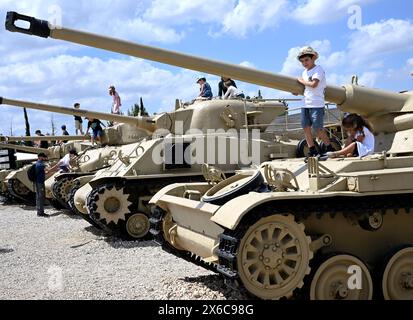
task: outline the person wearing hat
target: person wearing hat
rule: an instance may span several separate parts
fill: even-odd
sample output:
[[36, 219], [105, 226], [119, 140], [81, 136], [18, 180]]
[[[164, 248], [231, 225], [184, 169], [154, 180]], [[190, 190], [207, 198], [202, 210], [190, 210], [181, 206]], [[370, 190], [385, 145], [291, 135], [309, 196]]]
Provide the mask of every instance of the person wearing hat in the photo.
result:
[[112, 96], [113, 100], [112, 107], [112, 114], [120, 114], [120, 108], [122, 104], [121, 103], [121, 99], [115, 88], [116, 87], [112, 85], [110, 86], [109, 87], [109, 95]]
[[198, 100], [211, 100], [213, 97], [212, 89], [210, 85], [207, 83], [206, 78], [207, 77], [201, 76], [199, 77], [198, 78], [197, 82], [200, 86], [200, 93], [197, 99]]
[[45, 191], [45, 187], [46, 173], [45, 166], [44, 162], [48, 159], [47, 155], [43, 153], [39, 153], [37, 162], [35, 164], [35, 181], [36, 203], [37, 217], [49, 217], [44, 213]]
[[73, 150], [70, 150], [68, 154], [67, 154], [54, 166], [48, 171], [51, 172], [55, 172], [59, 169], [60, 169], [62, 173], [67, 173], [71, 171], [72, 169], [70, 162], [74, 160], [78, 155], [77, 151], [75, 149], [71, 149]]
[[301, 49], [297, 58], [302, 64], [305, 69], [303, 72], [302, 77], [298, 79], [298, 82], [305, 86], [304, 97], [304, 107], [302, 108], [301, 119], [302, 126], [309, 149], [308, 157], [313, 157], [320, 156], [315, 146], [312, 130], [314, 130], [319, 138], [326, 144], [327, 152], [335, 151], [331, 144], [324, 127], [325, 101], [326, 77], [325, 72], [321, 66], [314, 64], [319, 57], [318, 53], [311, 47], [305, 47]]

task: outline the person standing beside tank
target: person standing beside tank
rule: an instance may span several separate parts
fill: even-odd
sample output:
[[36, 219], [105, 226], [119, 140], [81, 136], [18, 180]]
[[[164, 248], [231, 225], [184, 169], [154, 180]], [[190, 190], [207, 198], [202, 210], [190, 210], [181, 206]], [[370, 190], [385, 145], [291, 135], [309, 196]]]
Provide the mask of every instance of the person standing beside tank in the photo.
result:
[[106, 127], [100, 120], [92, 118], [85, 118], [88, 119], [88, 124], [87, 128], [86, 135], [88, 135], [90, 129], [92, 129], [93, 135], [92, 133], [91, 140], [92, 145], [94, 145], [95, 141], [99, 142], [100, 144], [102, 141], [103, 134], [103, 130], [102, 126]]
[[318, 53], [311, 47], [303, 47], [297, 57], [305, 69], [303, 72], [302, 77], [298, 79], [298, 82], [305, 86], [304, 97], [304, 106], [301, 113], [301, 122], [309, 150], [308, 157], [313, 157], [320, 156], [315, 146], [312, 130], [315, 130], [316, 134], [325, 144], [328, 152], [335, 151], [331, 144], [324, 127], [325, 101], [326, 77], [325, 72], [321, 66], [314, 64], [319, 57]]
[[218, 87], [219, 91], [218, 95], [221, 99], [227, 92], [227, 87], [225, 85], [226, 82], [230, 81], [232, 86], [236, 88], [237, 88], [236, 82], [232, 80], [232, 79], [224, 77], [221, 77], [221, 81], [219, 83]]
[[118, 93], [113, 85], [112, 84], [109, 88], [109, 95], [112, 96], [113, 100], [112, 105], [112, 114], [116, 114], [119, 115], [120, 113], [120, 108], [122, 104], [121, 103], [121, 99]]
[[231, 99], [245, 99], [245, 96], [243, 92], [232, 85], [232, 81], [228, 80], [228, 81], [224, 83], [224, 87], [225, 86], [227, 90], [223, 98], [224, 100]]
[[37, 216], [40, 217], [49, 217], [49, 216], [45, 214], [44, 210], [45, 194], [45, 187], [46, 173], [45, 166], [44, 162], [47, 161], [47, 156], [43, 153], [39, 153], [37, 162], [35, 164], [35, 184], [36, 200], [36, 204]]
[[[75, 124], [76, 135], [83, 135], [83, 121], [81, 116], [76, 115], [74, 116]], [[75, 103], [74, 106], [75, 109], [79, 109], [80, 107], [80, 103]]]
[[196, 100], [211, 100], [213, 97], [212, 89], [210, 85], [207, 83], [206, 78], [207, 77], [201, 76], [199, 77], [198, 78], [197, 82], [200, 86], [200, 92]]

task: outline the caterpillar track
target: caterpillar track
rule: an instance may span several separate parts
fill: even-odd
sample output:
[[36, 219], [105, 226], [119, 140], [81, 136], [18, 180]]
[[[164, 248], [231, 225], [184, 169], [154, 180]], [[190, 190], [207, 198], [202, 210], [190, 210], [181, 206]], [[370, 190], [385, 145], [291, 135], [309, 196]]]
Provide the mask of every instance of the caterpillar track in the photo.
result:
[[[148, 203], [150, 198], [159, 190], [169, 184], [179, 182], [187, 182], [196, 181], [202, 179], [200, 176], [189, 177], [185, 177], [158, 179], [131, 181], [126, 180], [106, 183], [102, 185], [94, 187], [87, 199], [88, 210], [90, 219], [109, 234], [115, 236], [128, 240], [146, 240], [150, 238], [149, 226], [150, 210]], [[128, 220], [137, 213], [146, 216], [146, 220], [141, 223], [147, 223], [147, 230], [144, 235], [135, 236], [128, 232]], [[104, 205], [102, 198], [108, 199], [107, 193], [113, 192], [112, 197], [119, 197], [119, 204], [123, 206], [121, 211], [117, 217], [109, 212], [99, 212]], [[143, 202], [143, 198], [149, 199]], [[141, 217], [145, 220], [145, 217]]]
[[[382, 228], [374, 229], [367, 222], [379, 212], [384, 216], [384, 223], [392, 224], [401, 214], [406, 219], [411, 220], [411, 213], [413, 206], [413, 199], [412, 194], [400, 194], [375, 197], [374, 196], [351, 198], [351, 203], [347, 197], [336, 197], [325, 199], [321, 203], [319, 199], [295, 201], [279, 201], [275, 203], [257, 208], [241, 221], [235, 230], [225, 229], [225, 232], [220, 235], [217, 255], [219, 259], [216, 264], [207, 263], [187, 251], [181, 251], [175, 248], [165, 240], [163, 233], [163, 220], [166, 214], [161, 208], [157, 207], [152, 211], [151, 224], [151, 231], [157, 243], [161, 244], [163, 249], [168, 252], [204, 268], [218, 272], [224, 276], [227, 284], [232, 288], [251, 295], [251, 290], [247, 290], [241, 278], [238, 261], [240, 257], [240, 246], [246, 233], [257, 221], [270, 216], [292, 213], [296, 221], [305, 226], [307, 231], [306, 223], [312, 220], [322, 224], [324, 219], [335, 220], [340, 223], [339, 219], [343, 218], [351, 220], [367, 233], [371, 233], [371, 243], [363, 243], [362, 246], [371, 246], [371, 251], [376, 251], [374, 259], [358, 259], [367, 266], [366, 273], [370, 272], [373, 280], [374, 297], [383, 297], [389, 294], [382, 293], [383, 273], [390, 256], [400, 248], [413, 248], [413, 236], [404, 236], [406, 242], [395, 245], [388, 249], [375, 247], [374, 233]], [[329, 250], [327, 245], [315, 252], [314, 258], [310, 260], [303, 282], [296, 288], [283, 297], [290, 298], [318, 299], [316, 286], [320, 286], [321, 280], [315, 280], [316, 272], [320, 270], [323, 262], [333, 258], [353, 257], [356, 262], [359, 253], [350, 250], [338, 251], [334, 249]], [[338, 290], [337, 299], [345, 299], [350, 293], [344, 290]], [[313, 234], [311, 229], [305, 233], [315, 241], [321, 234]], [[371, 299], [371, 289], [362, 299]], [[406, 287], [411, 285], [411, 278], [409, 274]], [[342, 293], [343, 297], [338, 296]]]
[[15, 179], [11, 179], [9, 180], [8, 181], [8, 191], [11, 196], [27, 205], [31, 206], [35, 204], [35, 193], [26, 188], [21, 182]]
[[151, 227], [150, 232], [153, 237], [155, 242], [161, 246], [163, 250], [178, 257], [194, 264], [198, 266], [214, 272], [218, 272], [217, 265], [215, 264], [206, 262], [200, 257], [187, 251], [182, 251], [178, 250], [169, 244], [165, 239], [163, 232], [163, 221], [167, 212], [158, 207], [153, 207], [152, 214], [150, 220]]

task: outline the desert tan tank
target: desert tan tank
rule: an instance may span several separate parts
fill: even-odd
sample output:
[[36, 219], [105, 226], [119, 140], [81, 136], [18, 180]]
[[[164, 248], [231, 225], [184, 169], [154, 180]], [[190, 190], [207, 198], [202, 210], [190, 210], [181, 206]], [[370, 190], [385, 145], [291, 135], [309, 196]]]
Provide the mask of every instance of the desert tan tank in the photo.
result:
[[[15, 200], [29, 204], [32, 204], [34, 200], [34, 187], [32, 182], [28, 179], [27, 172], [31, 165], [27, 165], [17, 170], [8, 170], [8, 175], [2, 174], [3, 179], [1, 181], [2, 189], [7, 189], [7, 196], [11, 196]], [[28, 153], [35, 154], [42, 152], [49, 156], [50, 164], [54, 163], [59, 159], [60, 159], [65, 149], [63, 145], [49, 148], [47, 149], [11, 144], [0, 142], [0, 148], [5, 149], [11, 149]], [[34, 141], [40, 139], [37, 137], [26, 137], [22, 140], [29, 141]], [[19, 141], [20, 137], [7, 137], [11, 143], [11, 141]], [[49, 140], [51, 141], [59, 137], [52, 137], [42, 137], [42, 139]], [[74, 137], [69, 137], [68, 140], [75, 139]], [[80, 139], [77, 136], [76, 139]]]
[[[175, 112], [162, 114], [145, 123], [147, 129], [167, 129], [172, 135], [168, 142], [163, 138], [153, 138], [143, 142], [119, 156], [119, 160], [109, 169], [99, 171], [91, 182], [79, 189], [74, 198], [77, 209], [90, 215], [97, 222], [118, 232], [137, 238], [147, 233], [148, 225], [148, 209], [147, 204], [151, 196], [164, 185], [181, 180], [192, 181], [202, 178], [202, 164], [198, 162], [193, 165], [185, 162], [178, 164], [172, 155], [170, 165], [166, 160], [156, 165], [151, 157], [154, 150], [162, 150], [161, 158], [165, 159], [174, 151], [181, 152], [176, 158], [182, 158], [189, 145], [193, 149], [193, 141], [197, 136], [193, 133], [187, 134], [188, 130], [198, 130], [198, 136], [203, 142], [214, 136], [207, 132], [212, 129], [224, 131], [232, 129], [238, 133], [246, 131], [248, 136], [242, 140], [248, 143], [246, 154], [253, 154], [262, 160], [269, 159], [295, 157], [297, 141], [293, 141], [286, 136], [275, 138], [274, 135], [264, 133], [269, 123], [286, 108], [281, 104], [277, 103], [232, 100], [230, 101], [206, 101], [187, 106], [179, 106]], [[124, 54], [219, 75], [225, 75], [236, 79], [253, 82], [259, 79], [258, 84], [269, 85], [274, 81], [274, 76], [268, 73], [203, 59], [88, 33], [59, 27], [55, 28], [47, 22], [13, 12], [9, 12], [6, 21], [6, 27], [9, 31], [25, 33], [46, 38], [51, 37]], [[231, 173], [244, 161], [229, 161], [229, 152], [223, 152], [224, 164], [217, 170], [213, 168], [204, 172], [208, 177]], [[330, 88], [328, 94], [338, 98], [343, 97], [340, 88]], [[253, 128], [261, 130], [261, 138], [257, 140], [250, 135]], [[29, 27], [25, 29], [16, 26], [17, 19], [29, 22]], [[223, 145], [229, 145], [232, 140], [219, 133], [214, 138], [224, 137]], [[204, 160], [205, 163], [219, 163], [215, 154], [212, 159]], [[303, 89], [290, 81], [286, 88]], [[198, 148], [197, 152], [189, 153], [191, 160], [204, 148]], [[259, 151], [250, 149], [254, 143], [259, 146]], [[240, 154], [236, 152], [235, 157], [240, 158]], [[251, 161], [243, 164], [250, 165]]]
[[[135, 117], [120, 116], [104, 113], [93, 112], [82, 110], [78, 113], [85, 117], [96, 118], [117, 122], [112, 126], [104, 128], [104, 132], [102, 145], [96, 146], [92, 146], [89, 136], [46, 136], [41, 138], [42, 140], [55, 141], [78, 140], [70, 142], [44, 150], [50, 157], [59, 159], [65, 155], [72, 149], [78, 150], [79, 155], [72, 164], [73, 171], [69, 173], [62, 173], [59, 171], [49, 177], [46, 181], [46, 197], [55, 207], [69, 209], [70, 193], [71, 189], [74, 185], [74, 180], [80, 177], [91, 176], [100, 169], [109, 167], [118, 154], [125, 145], [138, 142], [141, 139], [148, 136], [148, 130], [143, 126], [137, 126]], [[52, 112], [56, 112], [66, 114], [70, 114], [75, 109], [41, 105], [25, 101], [8, 100], [2, 102], [15, 106], [36, 109]], [[39, 137], [1, 137], [5, 141], [32, 141], [39, 140]], [[18, 172], [21, 177], [26, 177], [23, 185], [30, 184], [26, 176], [22, 171], [26, 172], [27, 168]], [[26, 151], [36, 153], [40, 150], [27, 148]]]
[[[74, 196], [75, 205], [79, 212], [89, 216], [102, 227], [125, 237], [140, 238], [147, 235], [149, 227], [147, 204], [153, 194], [167, 184], [180, 181], [198, 181], [203, 178], [202, 165], [205, 161], [205, 154], [209, 156], [210, 163], [219, 163], [220, 172], [210, 168], [208, 176], [220, 174], [231, 174], [242, 167], [237, 160], [243, 155], [246, 167], [251, 163], [250, 154], [254, 152], [258, 163], [264, 160], [291, 157], [295, 155], [298, 141], [264, 132], [272, 120], [286, 111], [285, 104], [278, 102], [246, 102], [239, 100], [224, 101], [220, 100], [199, 102], [191, 105], [182, 105], [173, 112], [165, 113], [152, 117], [125, 117], [68, 108], [36, 104], [2, 98], [0, 102], [4, 104], [67, 114], [80, 114], [96, 118], [118, 121], [133, 121], [136, 127], [152, 132], [151, 136], [134, 143], [125, 145], [114, 155], [113, 164], [109, 167], [96, 172], [90, 182], [88, 177], [75, 182], [88, 181], [87, 185], [81, 186]], [[228, 151], [224, 155], [208, 154], [209, 139], [213, 141], [213, 153], [218, 149], [218, 145], [223, 146], [229, 151], [236, 141], [236, 161], [230, 159]], [[262, 133], [258, 139], [254, 138], [251, 128], [258, 128], [256, 133]], [[246, 143], [245, 151], [238, 142]], [[240, 133], [245, 133], [245, 137], [239, 137]], [[203, 161], [197, 161], [200, 156]]]
[[[342, 111], [361, 114], [372, 123], [376, 132], [376, 154], [365, 158], [334, 159], [323, 162], [311, 157], [307, 165], [301, 160], [276, 160], [265, 163], [256, 170], [244, 171], [211, 187], [208, 183], [186, 183], [167, 186], [152, 198], [151, 203], [156, 205], [151, 221], [153, 233], [166, 250], [183, 258], [223, 274], [226, 278], [253, 295], [265, 299], [277, 299], [299, 295], [314, 299], [370, 299], [375, 295], [390, 299], [413, 299], [413, 217], [410, 213], [412, 206], [413, 178], [413, 97], [411, 93], [402, 94], [352, 85], [340, 86], [327, 86], [325, 99], [338, 105]], [[46, 22], [12, 12], [7, 15], [6, 25], [9, 30], [70, 41], [216, 75], [220, 75], [302, 95], [304, 88], [294, 78], [209, 60], [64, 28], [55, 28]], [[19, 19], [30, 22], [29, 29], [18, 28], [13, 24]]]

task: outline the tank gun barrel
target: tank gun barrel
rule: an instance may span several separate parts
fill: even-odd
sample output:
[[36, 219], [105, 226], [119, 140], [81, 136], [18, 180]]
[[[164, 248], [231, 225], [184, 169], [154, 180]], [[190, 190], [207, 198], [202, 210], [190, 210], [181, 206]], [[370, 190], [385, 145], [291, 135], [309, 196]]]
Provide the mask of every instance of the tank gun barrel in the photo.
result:
[[27, 141], [36, 141], [40, 140], [45, 141], [79, 141], [83, 140], [88, 139], [88, 136], [23, 136], [19, 137], [15, 136], [0, 136], [0, 141], [12, 142]]
[[[211, 60], [177, 52], [130, 42], [101, 35], [55, 26], [46, 21], [8, 11], [6, 18], [6, 29], [12, 32], [18, 32], [45, 38], [49, 37], [83, 45], [167, 64], [220, 76], [226, 76], [235, 79], [275, 89], [298, 94], [303, 94], [304, 86], [299, 83], [296, 78], [258, 70], [237, 65]], [[343, 87], [329, 85], [326, 89], [326, 100], [339, 106], [342, 111], [358, 113], [367, 117], [393, 113], [404, 112], [403, 109], [408, 99], [408, 95], [363, 87], [355, 85], [347, 85]], [[29, 22], [29, 28], [15, 26], [18, 20]]]
[[[156, 130], [155, 123], [151, 117], [132, 117], [99, 112], [91, 111], [80, 109], [71, 108], [56, 106], [45, 104], [34, 103], [25, 101], [9, 99], [0, 97], [0, 106], [1, 104], [19, 107], [24, 107], [28, 109], [33, 109], [37, 110], [46, 111], [69, 115], [74, 115], [102, 120], [112, 121], [120, 123], [124, 123], [136, 126], [146, 130], [152, 132]], [[64, 140], [68, 140], [65, 137]]]
[[47, 156], [50, 153], [48, 149], [32, 147], [25, 146], [19, 145], [8, 144], [4, 143], [0, 143], [0, 149], [13, 149], [19, 151], [35, 154], [41, 153], [45, 153]]
[[[104, 36], [67, 28], [57, 27], [56, 28], [46, 21], [27, 16], [22, 15], [15, 12], [8, 12], [6, 20], [6, 29], [12, 32], [18, 32], [46, 38], [49, 37], [114, 52], [184, 68], [216, 75], [221, 76], [225, 75], [231, 78], [297, 94], [303, 93], [304, 87], [298, 82], [296, 78], [282, 75], [278, 75], [271, 73], [241, 66], [197, 57], [190, 55], [139, 44]], [[332, 86], [328, 86], [326, 93], [328, 101], [339, 104], [345, 100], [345, 92], [343, 88]], [[30, 23], [30, 27], [27, 29], [15, 26], [15, 21], [22, 20]]]

